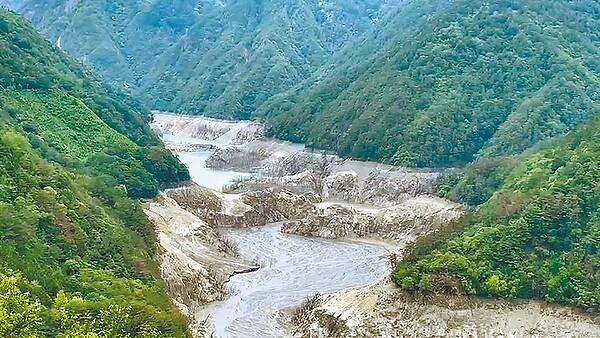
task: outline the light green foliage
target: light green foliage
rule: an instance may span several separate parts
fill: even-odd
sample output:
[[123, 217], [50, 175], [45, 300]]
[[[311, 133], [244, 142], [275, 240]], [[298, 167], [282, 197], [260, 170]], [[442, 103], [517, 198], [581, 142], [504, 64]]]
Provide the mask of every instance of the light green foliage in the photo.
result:
[[42, 322], [41, 314], [43, 307], [40, 303], [31, 300], [28, 293], [24, 293], [19, 289], [20, 276], [6, 276], [0, 274], [0, 336], [8, 338], [15, 338], [19, 337], [26, 338], [42, 337], [36, 330]]
[[34, 133], [45, 140], [49, 140], [49, 145], [61, 153], [69, 154], [76, 158], [84, 160], [90, 155], [107, 149], [111, 147], [118, 147], [131, 151], [138, 147], [125, 136], [119, 133], [110, 127], [96, 115], [80, 100], [64, 92], [56, 90], [52, 91], [25, 91], [17, 92], [13, 90], [8, 90], [0, 94], [0, 98], [4, 103], [4, 108], [13, 111], [17, 111], [16, 119], [27, 128], [31, 128]]

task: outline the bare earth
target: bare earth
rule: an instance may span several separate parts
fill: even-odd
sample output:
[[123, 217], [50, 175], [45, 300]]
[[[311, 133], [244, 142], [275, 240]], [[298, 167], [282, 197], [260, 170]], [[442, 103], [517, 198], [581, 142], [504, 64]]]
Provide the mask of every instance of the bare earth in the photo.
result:
[[[422, 170], [417, 171], [370, 162], [343, 160], [335, 156], [306, 151], [303, 146], [264, 138], [264, 126], [253, 122], [229, 122], [199, 117], [190, 117], [167, 114], [155, 114], [154, 128], [165, 136], [169, 134], [183, 142], [169, 146], [176, 151], [196, 151], [198, 146], [191, 147], [185, 137], [201, 137], [214, 153], [206, 162], [217, 169], [232, 169], [255, 173], [253, 177], [237, 183], [224, 194], [193, 186], [168, 191], [155, 202], [147, 204], [146, 213], [156, 223], [160, 242], [159, 259], [161, 275], [173, 300], [191, 320], [196, 336], [205, 336], [203, 310], [206, 304], [222, 299], [226, 295], [225, 283], [232, 273], [253, 267], [239, 259], [217, 234], [214, 228], [224, 226], [258, 226], [282, 221], [282, 231], [299, 235], [332, 238], [346, 238], [385, 245], [388, 250], [397, 251], [416, 238], [458, 220], [466, 212], [462, 206], [430, 195], [438, 172]], [[501, 337], [521, 338], [600, 337], [600, 320], [576, 309], [537, 301], [509, 301], [445, 295], [417, 296], [401, 291], [387, 277], [374, 284], [345, 289], [332, 294], [315, 296], [306, 305], [286, 311], [288, 335], [292, 337]]]

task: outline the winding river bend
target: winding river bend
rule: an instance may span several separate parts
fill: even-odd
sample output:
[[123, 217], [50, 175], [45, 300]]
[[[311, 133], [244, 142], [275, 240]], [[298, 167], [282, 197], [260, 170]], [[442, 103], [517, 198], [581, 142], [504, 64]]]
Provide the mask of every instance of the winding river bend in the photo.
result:
[[[353, 242], [337, 241], [300, 237], [281, 233], [277, 224], [267, 226], [241, 229], [221, 229], [222, 233], [237, 245], [241, 258], [258, 263], [261, 267], [258, 271], [233, 276], [228, 283], [229, 294], [227, 300], [207, 306], [206, 314], [210, 316], [210, 327], [216, 337], [233, 337], [237, 338], [262, 337], [281, 337], [286, 335], [280, 319], [282, 311], [288, 308], [302, 304], [307, 298], [317, 293], [328, 293], [337, 291], [347, 287], [367, 284], [382, 278], [389, 271], [389, 264], [385, 256], [385, 250], [379, 246]], [[229, 171], [212, 170], [204, 166], [209, 152], [196, 152], [180, 153], [180, 159], [189, 167], [193, 180], [198, 184], [217, 190], [230, 180], [247, 174]]]

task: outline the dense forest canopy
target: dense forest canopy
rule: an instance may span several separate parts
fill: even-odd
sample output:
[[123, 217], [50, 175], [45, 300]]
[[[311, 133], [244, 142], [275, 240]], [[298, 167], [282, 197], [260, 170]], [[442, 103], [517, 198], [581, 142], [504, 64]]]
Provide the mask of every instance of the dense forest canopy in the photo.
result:
[[287, 1], [232, 0], [216, 1], [181, 0], [136, 1], [130, 0], [109, 1], [27, 0], [17, 1], [1, 0], [22, 13], [53, 41], [59, 42], [62, 48], [89, 64], [113, 84], [126, 87], [153, 109], [205, 114], [217, 117], [234, 118], [247, 118], [260, 104], [273, 95], [288, 89], [307, 77], [336, 51], [352, 39], [369, 28], [404, 0], [309, 0]]
[[[335, 149], [342, 155], [366, 159], [381, 159], [398, 164], [422, 166], [461, 166], [477, 158], [517, 154], [543, 140], [561, 135], [596, 114], [598, 110], [600, 36], [598, 32], [600, 4], [589, 0], [567, 1], [472, 1], [456, 0], [429, 10], [427, 22], [417, 30], [406, 33], [372, 35], [390, 39], [386, 44], [376, 38], [361, 40], [356, 50], [379, 51], [366, 63], [361, 63], [362, 54], [342, 59], [332, 67], [322, 69], [323, 74], [316, 81], [308, 82], [285, 94], [276, 96], [260, 108], [256, 114], [270, 118], [274, 136], [310, 144], [315, 147]], [[390, 20], [395, 24], [377, 29], [397, 30], [403, 19], [412, 20], [410, 14], [432, 3], [428, 1], [414, 1], [401, 8]]]
[[[438, 181], [437, 194], [474, 206], [473, 212], [457, 224], [418, 241], [392, 274], [392, 279], [404, 289], [422, 292], [447, 292], [515, 298], [537, 298], [565, 304], [572, 304], [593, 312], [600, 311], [599, 237], [598, 214], [600, 200], [598, 194], [600, 148], [599, 143], [598, 73], [600, 68], [596, 55], [599, 44], [600, 4], [594, 1], [503, 1], [496, 5], [464, 2], [461, 8], [486, 14], [479, 25], [483, 31], [493, 28], [495, 23], [509, 24], [502, 29], [505, 41], [522, 36], [531, 37], [514, 45], [510, 53], [515, 58], [506, 60], [501, 74], [505, 80], [498, 83], [506, 89], [512, 87], [516, 96], [499, 97], [496, 102], [507, 107], [513, 105], [506, 119], [476, 153], [477, 159], [462, 170], [445, 173]], [[481, 111], [480, 116], [491, 123], [499, 109]], [[583, 122], [566, 136], [557, 136]], [[536, 141], [548, 140], [531, 148]], [[529, 85], [539, 80], [538, 84], [528, 89]], [[464, 26], [453, 26], [463, 32]], [[494, 75], [479, 69], [486, 76]], [[495, 91], [492, 86], [485, 95]], [[517, 154], [508, 157], [499, 154]], [[474, 74], [470, 78], [480, 81]]]
[[217, 117], [266, 119], [274, 136], [288, 140], [307, 143], [310, 147], [334, 150], [344, 156], [421, 167], [444, 167], [461, 166], [476, 159], [517, 154], [541, 141], [562, 135], [592, 117], [598, 109], [598, 4], [592, 0], [499, 1], [432, 0], [392, 1], [254, 1], [199, 2], [195, 0], [142, 2], [122, 1], [106, 3], [99, 1], [24, 0], [11, 3], [54, 41], [101, 72], [111, 82], [127, 87], [153, 109], [198, 113]]
[[599, 215], [600, 199], [598, 185], [600, 181], [600, 134], [600, 117], [596, 119], [558, 142], [556, 146], [528, 156], [526, 160], [514, 166], [508, 166], [502, 176], [500, 188], [457, 227], [424, 239], [416, 244], [408, 258], [398, 266], [393, 275], [394, 280], [407, 289], [419, 289], [424, 292], [450, 290], [474, 294], [527, 298], [541, 298], [556, 302], [573, 304], [595, 311], [600, 310], [599, 239], [600, 232]]
[[155, 249], [154, 231], [136, 197], [155, 197], [159, 187], [190, 179], [187, 170], [162, 144], [147, 126], [149, 112], [130, 97], [108, 87], [83, 66], [67, 56], [36, 32], [24, 19], [0, 8], [0, 336], [5, 337], [182, 337], [187, 336], [186, 321], [174, 308], [161, 285], [153, 258]]

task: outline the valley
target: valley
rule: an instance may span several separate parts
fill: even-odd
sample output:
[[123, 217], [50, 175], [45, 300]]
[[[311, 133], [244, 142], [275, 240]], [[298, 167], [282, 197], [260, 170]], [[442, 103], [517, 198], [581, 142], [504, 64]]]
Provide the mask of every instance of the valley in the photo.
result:
[[[196, 333], [224, 337], [437, 337], [462, 337], [466, 334], [523, 337], [584, 337], [591, 332], [600, 332], [600, 327], [592, 317], [573, 308], [556, 306], [537, 301], [478, 300], [463, 296], [432, 295], [424, 297], [407, 293], [389, 280], [390, 260], [401, 256], [405, 246], [417, 239], [459, 220], [465, 211], [462, 206], [430, 195], [432, 180], [439, 173], [396, 168], [382, 164], [345, 160], [309, 151], [301, 145], [265, 138], [257, 123], [231, 122], [156, 113], [153, 128], [159, 132], [169, 148], [178, 150], [179, 156], [190, 169], [199, 173], [194, 182], [200, 186], [213, 186], [210, 190], [195, 186], [166, 190], [165, 194], [182, 205], [191, 218], [197, 219], [207, 226], [204, 232], [213, 232], [235, 252], [207, 259], [205, 253], [219, 250], [196, 245], [197, 253], [183, 253], [216, 276], [218, 297], [199, 299], [190, 308], [185, 301], [180, 305], [200, 328]], [[179, 290], [171, 295], [176, 299], [187, 292]], [[203, 277], [204, 285], [213, 285], [213, 280]], [[206, 242], [190, 233], [189, 240]], [[212, 150], [198, 151], [203, 144]], [[222, 161], [206, 160], [218, 155]], [[392, 196], [387, 190], [402, 192]], [[239, 266], [221, 270], [233, 263]]]
[[600, 2], [592, 0], [296, 0], [201, 0], [153, 1], [0, 0], [0, 171], [0, 337], [62, 338], [157, 337], [439, 337], [600, 337], [600, 64]]

